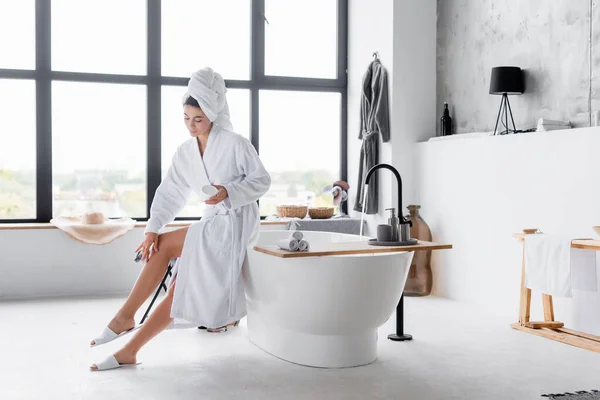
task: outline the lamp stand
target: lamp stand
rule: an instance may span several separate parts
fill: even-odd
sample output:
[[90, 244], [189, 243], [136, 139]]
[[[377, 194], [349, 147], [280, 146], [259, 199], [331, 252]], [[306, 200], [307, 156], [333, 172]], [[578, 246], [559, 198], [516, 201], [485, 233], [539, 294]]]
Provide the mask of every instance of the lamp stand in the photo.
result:
[[[494, 135], [496, 135], [498, 124], [502, 116], [502, 120], [506, 129], [500, 133], [502, 135], [510, 133], [516, 133], [516, 129], [507, 93], [503, 93], [501, 102], [494, 131]], [[509, 112], [511, 120], [513, 129], [509, 129], [508, 116]]]

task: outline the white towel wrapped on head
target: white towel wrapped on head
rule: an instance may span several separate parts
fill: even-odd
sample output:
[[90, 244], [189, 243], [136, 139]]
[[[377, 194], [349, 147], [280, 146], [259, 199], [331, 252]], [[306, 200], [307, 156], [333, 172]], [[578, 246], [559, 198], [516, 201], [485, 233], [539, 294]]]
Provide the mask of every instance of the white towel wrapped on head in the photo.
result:
[[226, 96], [227, 90], [224, 80], [221, 75], [213, 71], [212, 68], [207, 67], [193, 73], [188, 83], [187, 90], [182, 100], [184, 104], [189, 96], [195, 99], [206, 116], [210, 121], [215, 123], [228, 130], [233, 130]]

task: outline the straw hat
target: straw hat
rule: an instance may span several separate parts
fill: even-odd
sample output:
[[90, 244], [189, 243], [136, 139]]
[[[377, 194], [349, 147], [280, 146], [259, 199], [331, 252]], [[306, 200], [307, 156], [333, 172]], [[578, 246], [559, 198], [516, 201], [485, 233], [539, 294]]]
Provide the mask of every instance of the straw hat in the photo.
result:
[[89, 212], [80, 217], [58, 217], [51, 220], [50, 222], [63, 231], [72, 238], [83, 243], [99, 245], [107, 244], [122, 236], [135, 226], [136, 221], [130, 218], [108, 219], [100, 212]]

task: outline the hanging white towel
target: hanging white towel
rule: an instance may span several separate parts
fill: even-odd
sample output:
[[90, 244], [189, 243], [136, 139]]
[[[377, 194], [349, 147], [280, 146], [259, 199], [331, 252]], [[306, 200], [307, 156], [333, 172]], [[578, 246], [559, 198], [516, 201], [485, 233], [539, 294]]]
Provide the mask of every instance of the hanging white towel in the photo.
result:
[[596, 291], [596, 251], [591, 251], [571, 248], [571, 238], [560, 235], [544, 233], [545, 234], [533, 234], [525, 236], [525, 256], [526, 284], [528, 288], [539, 290], [544, 293], [559, 297], [572, 297], [572, 289], [592, 291]]
[[572, 289], [576, 290], [597, 292], [597, 286], [596, 251], [571, 248], [571, 279]]
[[559, 297], [572, 297], [570, 273], [571, 264], [570, 260], [571, 238], [553, 234], [542, 233], [526, 235], [524, 240], [525, 252], [526, 286], [529, 288], [539, 290], [546, 294]]

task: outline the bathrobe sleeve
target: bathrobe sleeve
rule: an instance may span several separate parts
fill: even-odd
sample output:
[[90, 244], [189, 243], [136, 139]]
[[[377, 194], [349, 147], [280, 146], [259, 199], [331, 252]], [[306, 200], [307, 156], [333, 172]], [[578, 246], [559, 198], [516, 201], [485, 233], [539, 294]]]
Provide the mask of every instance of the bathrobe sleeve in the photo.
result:
[[369, 97], [370, 90], [369, 86], [372, 79], [373, 69], [373, 62], [372, 62], [363, 76], [362, 80], [361, 93], [360, 109], [359, 132], [358, 139], [363, 141], [363, 134], [367, 129], [366, 123], [367, 125], [368, 114], [370, 111], [370, 95]]
[[171, 165], [165, 177], [157, 189], [151, 207], [150, 214], [150, 218], [144, 233], [152, 232], [156, 233], [167, 224], [173, 221], [178, 212], [182, 210], [186, 203], [191, 191], [191, 189], [183, 177], [184, 161], [185, 161], [180, 148], [173, 156]]
[[242, 179], [234, 181], [224, 185], [228, 193], [228, 199], [226, 199], [225, 204], [229, 208], [237, 209], [253, 202], [255, 202], [267, 192], [271, 184], [271, 178], [261, 161], [255, 149], [249, 141], [244, 139], [237, 141], [235, 151], [237, 166], [242, 175]]
[[388, 142], [390, 139], [390, 126], [389, 101], [387, 74], [382, 65], [380, 65], [377, 80], [379, 88], [378, 89], [378, 95], [376, 100], [376, 104], [374, 104], [375, 110], [375, 121], [376, 123], [383, 142]]

